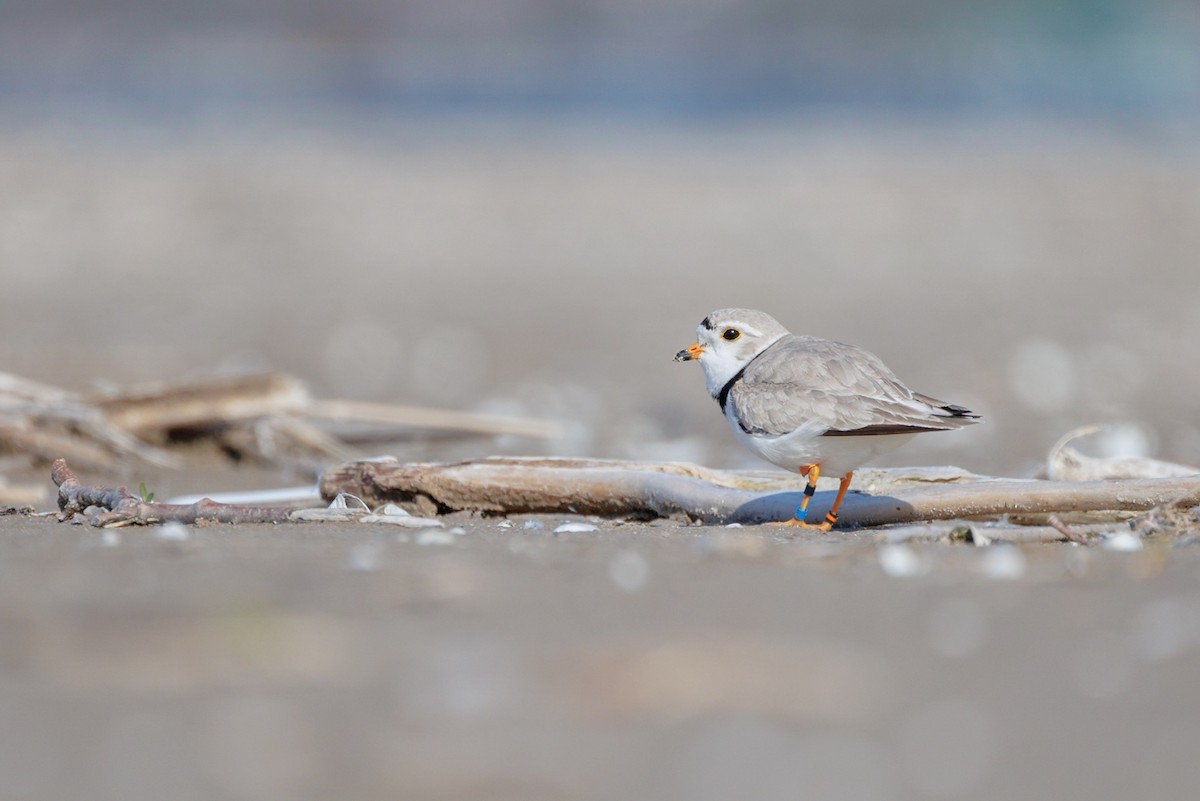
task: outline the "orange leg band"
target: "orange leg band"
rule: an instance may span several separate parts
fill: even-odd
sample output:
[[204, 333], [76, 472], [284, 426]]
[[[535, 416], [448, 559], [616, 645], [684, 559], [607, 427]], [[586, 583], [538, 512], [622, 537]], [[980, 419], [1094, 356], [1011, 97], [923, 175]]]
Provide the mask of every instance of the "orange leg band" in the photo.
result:
[[831, 526], [837, 522], [838, 516], [838, 511], [843, 501], [853, 476], [853, 470], [841, 478], [837, 495], [829, 512], [826, 516], [825, 521]]

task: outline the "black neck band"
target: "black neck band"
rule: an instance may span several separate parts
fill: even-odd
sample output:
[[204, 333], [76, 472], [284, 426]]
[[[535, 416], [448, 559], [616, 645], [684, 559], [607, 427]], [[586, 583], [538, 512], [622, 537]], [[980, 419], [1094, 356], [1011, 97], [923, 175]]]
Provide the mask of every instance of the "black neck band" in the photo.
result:
[[730, 392], [734, 383], [738, 381], [743, 375], [753, 360], [750, 361], [732, 377], [721, 389], [717, 397], [718, 402], [723, 413], [724, 413]]

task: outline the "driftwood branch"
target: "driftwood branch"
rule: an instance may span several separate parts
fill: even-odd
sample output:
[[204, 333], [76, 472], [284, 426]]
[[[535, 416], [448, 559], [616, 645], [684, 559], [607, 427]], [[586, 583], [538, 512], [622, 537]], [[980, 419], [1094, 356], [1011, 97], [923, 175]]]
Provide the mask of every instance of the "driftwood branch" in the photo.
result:
[[93, 525], [100, 527], [116, 527], [134, 524], [148, 524], [174, 521], [188, 524], [203, 521], [230, 523], [275, 523], [288, 521], [291, 509], [283, 507], [246, 506], [218, 503], [206, 498], [188, 505], [147, 502], [124, 487], [108, 488], [82, 485], [64, 460], [59, 459], [52, 464], [51, 477], [58, 489], [58, 505], [64, 521], [91, 508], [98, 510], [88, 515]]
[[198, 429], [302, 411], [310, 401], [307, 390], [296, 378], [279, 373], [208, 377], [203, 379], [145, 384], [115, 394], [87, 399], [114, 426], [140, 436], [160, 436], [169, 431], [181, 429]]
[[119, 391], [83, 396], [0, 372], [0, 450], [22, 454], [42, 462], [64, 457], [74, 464], [109, 470], [124, 460], [134, 459], [160, 467], [180, 467], [181, 459], [167, 448], [179, 440], [209, 440], [230, 454], [277, 464], [310, 467], [351, 459], [359, 454], [352, 442], [390, 442], [428, 435], [561, 437], [563, 427], [556, 422], [406, 406], [338, 400], [314, 400], [298, 378], [274, 372], [260, 374], [206, 377], [140, 385]]
[[1109, 426], [1094, 424], [1074, 429], [1063, 436], [1052, 447], [1046, 459], [1045, 476], [1053, 480], [1071, 481], [1136, 478], [1168, 478], [1200, 475], [1200, 467], [1169, 462], [1142, 456], [1094, 457], [1086, 456], [1068, 445], [1073, 441], [1105, 430]]
[[[321, 485], [322, 496], [332, 499], [339, 491], [356, 494], [372, 506], [391, 501], [414, 507], [422, 513], [472, 510], [490, 513], [573, 513], [611, 516], [672, 517], [713, 524], [785, 521], [792, 516], [802, 495], [799, 483], [784, 491], [737, 487], [736, 474], [711, 472], [691, 465], [588, 460], [495, 458], [452, 464], [404, 464], [374, 461], [346, 463], [325, 473]], [[870, 526], [921, 521], [1059, 512], [1142, 511], [1164, 504], [1200, 504], [1200, 477], [1188, 478], [1074, 482], [988, 479], [958, 483], [873, 481], [872, 494], [850, 493], [840, 510], [842, 525]], [[835, 493], [818, 492], [809, 507], [809, 519], [822, 519]]]
[[180, 382], [163, 382], [135, 387], [115, 395], [97, 398], [92, 401], [115, 426], [140, 435], [160, 435], [164, 432], [182, 429], [197, 429], [275, 417], [306, 420], [312, 423], [340, 424], [438, 431], [477, 435], [511, 435], [538, 438], [554, 438], [562, 435], [561, 423], [459, 411], [344, 400], [314, 400], [298, 379], [278, 372], [240, 376], [216, 377]]

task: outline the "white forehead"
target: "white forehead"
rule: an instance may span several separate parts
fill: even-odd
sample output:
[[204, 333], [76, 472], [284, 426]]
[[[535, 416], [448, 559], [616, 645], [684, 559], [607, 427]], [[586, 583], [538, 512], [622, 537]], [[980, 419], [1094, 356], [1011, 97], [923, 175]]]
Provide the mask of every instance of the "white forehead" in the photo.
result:
[[773, 337], [786, 333], [786, 329], [770, 315], [755, 309], [721, 309], [713, 311], [699, 324], [697, 331], [702, 332], [706, 330], [718, 333], [729, 327], [735, 327], [747, 335]]
[[723, 331], [730, 327], [736, 328], [744, 334], [752, 336], [762, 336], [764, 332], [749, 324], [733, 321], [721, 323], [713, 321], [714, 327], [710, 329], [703, 322], [697, 326], [697, 334], [699, 339], [707, 333], [718, 337]]

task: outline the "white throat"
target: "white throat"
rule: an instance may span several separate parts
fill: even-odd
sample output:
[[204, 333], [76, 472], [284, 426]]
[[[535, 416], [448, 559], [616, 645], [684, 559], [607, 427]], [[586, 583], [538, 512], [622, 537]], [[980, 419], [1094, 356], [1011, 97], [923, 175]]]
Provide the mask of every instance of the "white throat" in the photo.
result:
[[706, 347], [699, 360], [704, 370], [707, 389], [711, 397], [718, 398], [725, 385], [759, 355], [785, 335], [781, 334], [768, 342], [748, 359], [741, 357], [729, 350], [722, 349], [718, 347]]

